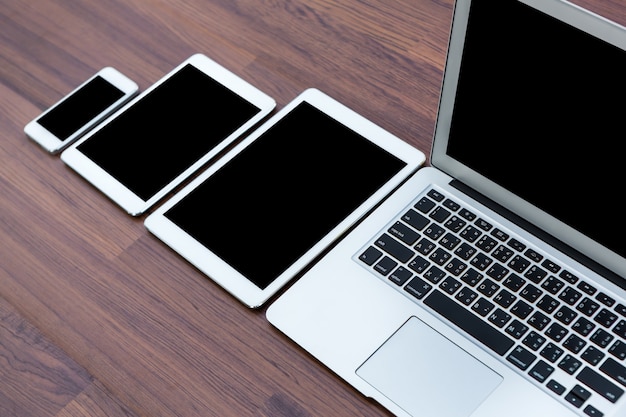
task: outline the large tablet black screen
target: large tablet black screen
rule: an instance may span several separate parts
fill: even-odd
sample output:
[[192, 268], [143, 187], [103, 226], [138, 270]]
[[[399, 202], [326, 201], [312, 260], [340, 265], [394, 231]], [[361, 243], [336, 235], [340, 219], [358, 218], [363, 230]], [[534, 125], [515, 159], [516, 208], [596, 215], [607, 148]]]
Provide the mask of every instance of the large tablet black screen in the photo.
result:
[[404, 162], [307, 103], [303, 102], [166, 212], [165, 216], [246, 277], [262, 290], [342, 221], [395, 174], [405, 166]]

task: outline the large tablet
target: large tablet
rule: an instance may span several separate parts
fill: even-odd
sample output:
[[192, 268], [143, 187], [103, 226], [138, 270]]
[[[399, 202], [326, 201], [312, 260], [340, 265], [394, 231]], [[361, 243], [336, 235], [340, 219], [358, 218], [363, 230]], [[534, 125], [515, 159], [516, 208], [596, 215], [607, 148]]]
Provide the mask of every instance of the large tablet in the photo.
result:
[[62, 160], [130, 214], [138, 215], [143, 213], [242, 134], [263, 119], [275, 106], [274, 100], [250, 84], [205, 56], [197, 53], [182, 63], [62, 153]]
[[318, 90], [310, 89], [305, 91], [144, 220], [146, 228], [247, 306], [258, 307], [320, 254], [422, 164], [426, 158], [423, 153]]

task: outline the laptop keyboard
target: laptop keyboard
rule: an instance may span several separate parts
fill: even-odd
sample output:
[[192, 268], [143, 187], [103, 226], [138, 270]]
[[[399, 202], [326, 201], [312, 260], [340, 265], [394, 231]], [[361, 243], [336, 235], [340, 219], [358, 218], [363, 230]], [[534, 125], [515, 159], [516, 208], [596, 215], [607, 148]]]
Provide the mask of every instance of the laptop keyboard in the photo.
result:
[[626, 383], [626, 303], [564, 268], [494, 222], [479, 216], [437, 190], [431, 189], [413, 203], [389, 226], [378, 234], [367, 247], [357, 254], [359, 262], [390, 283], [413, 300], [426, 306], [462, 329], [528, 378], [585, 415], [602, 417], [624, 394]]

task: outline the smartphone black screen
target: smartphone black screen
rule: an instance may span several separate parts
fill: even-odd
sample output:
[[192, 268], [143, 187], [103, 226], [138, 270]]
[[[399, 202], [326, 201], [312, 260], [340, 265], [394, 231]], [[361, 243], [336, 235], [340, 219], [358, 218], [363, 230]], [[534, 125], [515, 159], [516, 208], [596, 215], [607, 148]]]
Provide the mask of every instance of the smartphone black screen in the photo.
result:
[[68, 138], [91, 120], [98, 115], [122, 97], [125, 93], [98, 75], [65, 99], [48, 112], [38, 119], [38, 123], [62, 141]]

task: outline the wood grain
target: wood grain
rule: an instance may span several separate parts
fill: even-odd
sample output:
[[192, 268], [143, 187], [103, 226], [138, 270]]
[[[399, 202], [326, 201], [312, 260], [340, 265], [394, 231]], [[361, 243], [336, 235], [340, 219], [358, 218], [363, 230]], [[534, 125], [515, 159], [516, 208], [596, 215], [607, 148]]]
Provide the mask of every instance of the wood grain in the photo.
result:
[[[24, 137], [24, 125], [100, 68], [111, 64], [138, 82], [142, 91], [193, 53], [204, 53], [273, 96], [281, 108], [304, 89], [316, 86], [429, 155], [452, 10], [452, 0], [28, 0], [0, 0], [0, 412], [0, 416], [112, 417], [207, 416], [388, 416], [385, 410], [363, 397], [268, 324], [264, 309], [248, 310], [147, 232], [141, 218], [131, 218], [61, 162]], [[625, 24], [626, 8], [621, 0], [576, 0], [578, 4]]]

